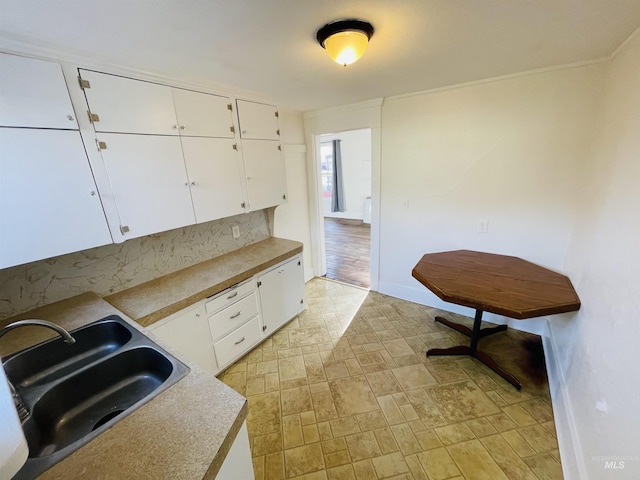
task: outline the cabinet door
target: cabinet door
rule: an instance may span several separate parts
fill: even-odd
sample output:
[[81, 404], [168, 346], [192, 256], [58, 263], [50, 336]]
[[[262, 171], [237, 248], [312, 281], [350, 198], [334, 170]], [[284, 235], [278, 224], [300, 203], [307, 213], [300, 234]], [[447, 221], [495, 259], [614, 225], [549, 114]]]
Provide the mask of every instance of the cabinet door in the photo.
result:
[[89, 108], [92, 114], [98, 115], [99, 120], [93, 122], [95, 130], [99, 132], [111, 132], [168, 135], [178, 135], [179, 131], [175, 113], [171, 88], [167, 86], [84, 70], [80, 70], [81, 78], [90, 82], [90, 87], [84, 89], [85, 94]]
[[214, 375], [218, 373], [218, 369], [206, 315], [202, 304], [197, 307], [190, 309], [169, 320], [156, 326], [152, 325], [150, 329], [156, 336], [200, 367]]
[[234, 147], [234, 141], [229, 139], [182, 137], [181, 141], [189, 180], [196, 221], [200, 223], [231, 216], [245, 212], [242, 187], [242, 167], [238, 151]]
[[80, 135], [77, 131], [0, 128], [0, 233], [0, 268], [12, 266], [94, 247], [112, 242], [102, 207]]
[[237, 100], [238, 115], [241, 134], [241, 138], [248, 139], [279, 140], [280, 136], [279, 133], [277, 108], [275, 106], [241, 100]]
[[60, 64], [0, 53], [0, 126], [69, 129], [78, 129], [76, 119]]
[[285, 315], [284, 304], [284, 294], [282, 287], [281, 273], [278, 267], [258, 276], [258, 288], [260, 300], [263, 335], [272, 335], [284, 322]]
[[106, 149], [100, 150], [109, 177], [122, 226], [128, 227], [128, 232], [123, 232], [126, 238], [133, 238], [173, 229], [196, 223], [181, 148], [180, 137], [152, 136], [102, 133], [98, 139], [106, 143]]
[[270, 335], [303, 309], [305, 305], [304, 279], [301, 259], [298, 255], [292, 259], [258, 276], [258, 283], [264, 335]]
[[277, 142], [258, 140], [244, 140], [242, 144], [248, 200], [250, 210], [254, 211], [278, 205], [286, 201], [286, 179], [283, 159]]
[[304, 270], [301, 257], [297, 256], [296, 258], [288, 262], [282, 266], [282, 272], [281, 276], [284, 295], [284, 310], [285, 318], [288, 320], [302, 311], [305, 307], [305, 297]]
[[224, 138], [234, 138], [232, 113], [230, 109], [231, 103], [230, 98], [174, 88], [172, 90], [180, 135], [187, 136], [219, 137]]

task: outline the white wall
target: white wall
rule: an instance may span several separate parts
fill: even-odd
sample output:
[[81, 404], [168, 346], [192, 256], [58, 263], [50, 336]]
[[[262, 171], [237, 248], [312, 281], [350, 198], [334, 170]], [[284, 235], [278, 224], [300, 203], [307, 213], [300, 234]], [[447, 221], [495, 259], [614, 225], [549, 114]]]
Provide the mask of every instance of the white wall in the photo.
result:
[[[640, 388], [638, 384], [640, 368], [640, 217], [638, 210], [640, 203], [640, 30], [615, 58], [608, 70], [591, 160], [585, 167], [585, 180], [577, 222], [568, 251], [566, 267], [582, 300], [582, 307], [576, 316], [565, 316], [561, 322], [550, 321], [560, 367], [566, 381], [561, 394], [566, 396], [568, 407], [584, 462], [579, 478], [602, 479], [640, 479]], [[606, 469], [604, 463], [626, 455], [624, 469]]]
[[342, 132], [334, 135], [321, 135], [321, 142], [339, 139], [341, 148], [343, 187], [346, 207], [344, 212], [331, 212], [331, 199], [323, 205], [325, 217], [352, 219], [363, 220], [365, 198], [371, 196], [371, 129], [362, 129]]
[[305, 280], [313, 279], [313, 271], [311, 253], [311, 242], [307, 179], [306, 152], [303, 117], [301, 112], [279, 109], [279, 124], [281, 132], [281, 139], [286, 169], [287, 194], [288, 198], [286, 203], [276, 207], [274, 218], [274, 236], [303, 242], [303, 259], [305, 270]]
[[[519, 256], [552, 269], [562, 270], [575, 215], [577, 194], [580, 187], [580, 172], [585, 164], [593, 132], [605, 65], [598, 64], [498, 80], [488, 83], [408, 96], [385, 99], [382, 110], [381, 218], [380, 233], [380, 291], [395, 296], [472, 315], [472, 310], [442, 302], [411, 277], [411, 270], [424, 253], [447, 250], [470, 249]], [[541, 322], [519, 321], [517, 327], [535, 331]], [[488, 233], [478, 233], [479, 220], [488, 220]], [[489, 314], [487, 320], [504, 321]]]

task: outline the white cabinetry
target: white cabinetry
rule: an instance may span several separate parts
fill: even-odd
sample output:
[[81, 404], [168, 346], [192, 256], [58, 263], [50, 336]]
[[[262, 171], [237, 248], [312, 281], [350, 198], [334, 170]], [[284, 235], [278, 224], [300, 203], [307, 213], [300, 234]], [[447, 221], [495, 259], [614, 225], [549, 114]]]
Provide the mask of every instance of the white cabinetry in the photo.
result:
[[205, 307], [207, 311], [211, 313], [209, 317], [209, 324], [211, 335], [214, 341], [214, 350], [219, 365], [223, 368], [233, 362], [261, 340], [261, 333], [258, 312], [257, 295], [255, 291], [255, 280], [252, 278], [242, 283], [234, 286], [218, 294], [206, 302]]
[[0, 53], [0, 126], [65, 129], [77, 129], [78, 126], [60, 64]]
[[120, 217], [122, 234], [129, 238], [135, 238], [196, 223], [186, 171], [182, 156], [180, 138], [167, 136], [130, 135], [103, 133], [99, 138], [106, 143], [106, 148], [100, 151], [108, 174]]
[[291, 259], [284, 262], [257, 276], [257, 282], [260, 299], [264, 335], [270, 335], [305, 308], [304, 272], [301, 255], [297, 255]]
[[108, 132], [165, 135], [178, 135], [179, 130], [176, 118], [171, 88], [167, 86], [84, 70], [80, 70], [81, 79], [89, 82], [89, 86], [85, 86], [84, 90], [91, 114], [97, 116], [93, 121], [96, 132]]
[[126, 238], [131, 238], [244, 213], [246, 209], [243, 164], [236, 144], [230, 98], [202, 93], [80, 69], [85, 95], [98, 139], [102, 143], [101, 152], [112, 187], [120, 221], [121, 234]]
[[186, 166], [196, 222], [200, 223], [240, 214], [245, 212], [242, 184], [242, 177], [243, 173], [240, 155], [233, 139], [226, 139], [195, 137], [182, 137], [181, 142]]
[[182, 136], [196, 136], [230, 138], [235, 138], [232, 115], [230, 98], [181, 89], [172, 88], [179, 130]]
[[86, 98], [92, 114], [98, 117], [93, 121], [96, 132], [132, 133], [159, 135], [177, 135], [234, 138], [230, 98], [197, 92], [81, 69], [80, 73], [81, 79], [90, 82], [84, 88]]
[[241, 137], [249, 209], [253, 211], [279, 205], [286, 201], [286, 178], [284, 160], [279, 142], [280, 134], [278, 124], [278, 114], [276, 106], [241, 100], [237, 100], [237, 106]]
[[214, 375], [218, 373], [217, 365], [205, 309], [203, 303], [198, 303], [150, 326], [149, 329], [160, 339], [180, 352], [191, 361]]
[[60, 65], [42, 61], [0, 54], [0, 175], [0, 269], [106, 244], [112, 242], [98, 193], [75, 119]]
[[286, 181], [284, 163], [279, 144], [273, 141], [255, 140], [243, 140], [242, 144], [246, 178], [247, 192], [250, 210], [254, 211], [278, 205], [286, 201]]
[[305, 296], [303, 270], [301, 255], [297, 254], [289, 259], [219, 293], [195, 304], [149, 327], [156, 335], [198, 365], [216, 375], [257, 345], [305, 308]]
[[254, 480], [254, 474], [247, 428], [246, 421], [244, 421], [216, 477], [217, 480]]
[[271, 105], [241, 100], [237, 100], [237, 105], [241, 136], [242, 139], [280, 140], [280, 134], [278, 124], [278, 116], [277, 107]]

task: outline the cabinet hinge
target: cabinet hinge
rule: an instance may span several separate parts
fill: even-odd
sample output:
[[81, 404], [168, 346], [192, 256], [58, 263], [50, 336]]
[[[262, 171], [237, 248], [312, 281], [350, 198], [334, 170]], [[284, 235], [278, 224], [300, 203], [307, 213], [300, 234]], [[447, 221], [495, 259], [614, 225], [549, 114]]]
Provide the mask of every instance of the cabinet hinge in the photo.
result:
[[257, 282], [257, 287], [260, 287], [262, 284], [262, 282], [260, 281]]
[[279, 137], [280, 134], [280, 131], [281, 130], [277, 129], [276, 132], [276, 133]]
[[232, 111], [232, 104], [230, 103], [226, 105], [228, 106], [227, 107], [229, 111]]
[[120, 225], [120, 230], [122, 235], [123, 234], [128, 233], [130, 230], [128, 226], [124, 225]]
[[93, 123], [98, 122], [99, 120], [99, 115], [97, 114], [91, 113], [93, 112], [88, 111], [88, 117], [90, 122]]
[[274, 112], [275, 117], [279, 117], [279, 114], [277, 110], [276, 112]]
[[281, 145], [278, 145], [278, 150], [281, 151], [282, 151], [282, 149]]
[[246, 203], [244, 202], [241, 203], [241, 208], [246, 208]]
[[262, 328], [263, 331], [266, 331], [267, 330], [267, 326], [265, 324]]
[[96, 143], [98, 151], [105, 150], [107, 149], [107, 143], [96, 139]]
[[80, 77], [78, 77], [78, 81], [80, 86], [83, 90], [86, 89], [91, 88], [90, 82], [87, 80], [83, 79]]
[[233, 149], [237, 151], [238, 150], [237, 145], [238, 144], [233, 144]]
[[233, 133], [235, 133], [235, 128], [232, 124], [232, 126], [230, 126], [230, 131]]

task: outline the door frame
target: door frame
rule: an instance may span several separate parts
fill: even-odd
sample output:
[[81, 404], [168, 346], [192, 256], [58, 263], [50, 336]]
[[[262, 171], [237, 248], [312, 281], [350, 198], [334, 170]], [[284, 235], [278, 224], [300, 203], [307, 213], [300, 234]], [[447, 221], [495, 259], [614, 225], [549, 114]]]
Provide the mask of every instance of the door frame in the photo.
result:
[[305, 133], [310, 148], [307, 149], [307, 169], [308, 183], [312, 264], [315, 276], [326, 275], [326, 262], [324, 238], [324, 215], [322, 203], [320, 199], [321, 191], [320, 164], [320, 145], [317, 138], [321, 135], [353, 130], [371, 129], [371, 238], [370, 261], [370, 290], [377, 291], [379, 284], [380, 218], [380, 204], [381, 136], [381, 110], [383, 99], [379, 98], [362, 103], [304, 113]]

